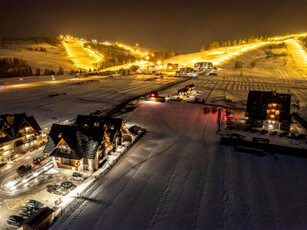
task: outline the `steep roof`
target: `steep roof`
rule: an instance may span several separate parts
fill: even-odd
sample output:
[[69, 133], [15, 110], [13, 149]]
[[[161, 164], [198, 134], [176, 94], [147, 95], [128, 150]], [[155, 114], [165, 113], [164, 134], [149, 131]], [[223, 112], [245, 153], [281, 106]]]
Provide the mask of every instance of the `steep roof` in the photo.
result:
[[[73, 126], [54, 124], [51, 129], [49, 134], [48, 141], [44, 150], [44, 152], [51, 152], [50, 156], [62, 157], [66, 158], [75, 159], [80, 159], [85, 158], [94, 159], [99, 145], [100, 143], [94, 140], [93, 137], [83, 132], [77, 126]], [[55, 148], [62, 139], [65, 141], [71, 150], [71, 151], [67, 153]]]
[[[86, 115], [78, 115], [76, 121], [77, 126], [78, 126], [83, 129], [83, 132], [87, 132], [90, 135], [95, 135], [94, 139], [101, 142], [103, 138], [104, 127], [106, 126], [107, 128], [107, 132], [111, 140], [112, 141], [113, 141], [116, 135], [116, 133], [120, 131], [123, 121], [123, 119], [100, 116]], [[84, 128], [87, 127], [89, 128]]]
[[12, 139], [19, 137], [19, 130], [25, 127], [27, 124], [31, 126], [38, 135], [41, 129], [40, 127], [33, 116], [28, 117], [25, 113], [21, 113], [19, 114], [1, 114], [0, 117], [0, 129], [4, 132]]
[[[94, 159], [98, 148], [104, 139], [104, 135], [105, 131], [106, 131], [112, 143], [121, 129], [123, 120], [118, 118], [113, 118], [100, 116], [96, 116], [78, 115], [76, 120], [75, 125], [64, 125], [54, 124], [51, 129], [49, 134], [48, 141], [44, 150], [44, 152], [50, 153], [50, 156], [60, 157], [74, 159], [80, 159], [85, 158]], [[56, 147], [62, 139], [69, 147], [71, 151], [64, 151]]]

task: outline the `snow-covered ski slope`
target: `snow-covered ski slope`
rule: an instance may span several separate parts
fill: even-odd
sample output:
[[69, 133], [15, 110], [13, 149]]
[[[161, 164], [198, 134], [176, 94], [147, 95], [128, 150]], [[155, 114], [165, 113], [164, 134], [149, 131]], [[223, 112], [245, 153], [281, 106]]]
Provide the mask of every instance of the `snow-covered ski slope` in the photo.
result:
[[[24, 59], [31, 67], [34, 73], [37, 68], [40, 68], [41, 74], [43, 74], [46, 67], [57, 72], [60, 66], [64, 67], [65, 72], [76, 68], [72, 61], [68, 55], [64, 47], [60, 46], [52, 46], [46, 43], [34, 44], [30, 42], [22, 42], [19, 44], [7, 45], [7, 47], [0, 50], [0, 58], [15, 58], [13, 57]], [[47, 50], [44, 52], [39, 51], [35, 51], [35, 48], [39, 50], [41, 47]], [[31, 47], [32, 49], [31, 51], [26, 48]]]
[[[295, 61], [295, 49], [287, 47], [275, 49], [271, 49], [270, 46], [264, 46], [258, 49], [248, 52], [231, 60], [226, 64], [222, 65], [220, 70], [215, 72], [218, 75], [208, 76], [200, 76], [196, 79], [191, 80], [190, 83], [194, 83], [199, 94], [197, 96], [200, 100], [204, 99], [208, 103], [221, 105], [225, 105], [225, 95], [229, 96], [234, 102], [236, 107], [245, 108], [245, 104], [249, 90], [257, 90], [268, 91], [275, 90], [280, 93], [291, 93], [293, 101], [299, 100], [300, 106], [300, 114], [307, 118], [307, 72], [301, 71], [304, 67], [303, 63]], [[177, 90], [185, 86], [188, 83], [181, 84], [159, 93], [164, 96], [177, 94]], [[236, 61], [241, 61], [243, 64], [243, 68], [234, 68]], [[251, 62], [255, 62], [255, 66], [251, 67]]]
[[257, 42], [259, 43], [254, 43], [246, 44], [238, 46], [227, 47], [219, 48], [202, 52], [193, 53], [182, 55], [176, 56], [165, 60], [165, 63], [178, 63], [181, 67], [182, 65], [186, 66], [193, 67], [196, 62], [212, 62], [214, 66], [218, 66], [228, 61], [249, 51], [253, 50], [258, 49], [263, 46], [271, 44], [275, 44], [277, 42]]
[[88, 70], [91, 68], [93, 71], [94, 67], [94, 64], [100, 61], [102, 61], [103, 57], [103, 56], [99, 54], [88, 48], [84, 48], [84, 43], [83, 41], [75, 40], [64, 40], [62, 44], [65, 47], [68, 54], [75, 66], [75, 67]]
[[291, 53], [294, 59], [294, 60], [299, 67], [300, 65], [301, 70], [303, 70], [307, 75], [307, 54], [303, 47], [302, 46], [297, 40], [291, 39], [286, 42], [289, 52]]
[[307, 203], [307, 190], [306, 175], [307, 160], [286, 156], [277, 155], [277, 160], [270, 156], [258, 157], [244, 153], [235, 152], [232, 148], [218, 145], [217, 126], [217, 115], [212, 113], [205, 115], [202, 110], [204, 106], [195, 104], [140, 102], [136, 110], [124, 117], [128, 123], [140, 125], [148, 130], [147, 134], [121, 158], [117, 164], [107, 175], [103, 177], [82, 197], [76, 199], [74, 206], [55, 222], [51, 229], [55, 230], [104, 229], [172, 229], [176, 230], [181, 229], [253, 229], [257, 230], [266, 229], [307, 229], [307, 211], [305, 207]]

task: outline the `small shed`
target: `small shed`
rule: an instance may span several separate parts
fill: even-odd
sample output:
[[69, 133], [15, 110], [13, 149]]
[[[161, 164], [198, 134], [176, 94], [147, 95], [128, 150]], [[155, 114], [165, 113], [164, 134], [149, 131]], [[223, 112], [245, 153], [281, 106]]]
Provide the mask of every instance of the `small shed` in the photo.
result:
[[53, 214], [54, 210], [49, 208], [50, 207], [44, 207], [36, 212], [23, 223], [23, 230], [37, 230], [41, 229], [47, 225], [49, 221], [51, 221], [53, 217]]

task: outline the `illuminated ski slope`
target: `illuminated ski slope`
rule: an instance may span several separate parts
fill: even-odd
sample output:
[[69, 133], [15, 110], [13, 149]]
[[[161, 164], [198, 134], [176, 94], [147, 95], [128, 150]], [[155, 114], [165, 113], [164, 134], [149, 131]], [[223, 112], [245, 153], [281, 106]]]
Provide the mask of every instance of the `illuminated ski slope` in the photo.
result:
[[86, 69], [87, 71], [90, 67], [92, 69], [94, 68], [94, 64], [102, 60], [103, 60], [103, 56], [99, 54], [88, 48], [84, 48], [83, 46], [84, 42], [76, 40], [64, 40], [63, 43], [64, 47], [66, 48], [67, 52], [71, 59], [74, 63], [77, 68]]
[[301, 69], [307, 73], [307, 54], [306, 52], [298, 41], [294, 39], [292, 39], [287, 41], [286, 42], [287, 46], [289, 51], [293, 57], [295, 62], [298, 66]]
[[272, 43], [270, 42], [258, 42], [260, 43], [243, 44], [245, 45], [224, 48], [220, 48], [208, 51], [194, 53], [183, 55], [176, 56], [172, 58], [168, 59], [165, 60], [165, 63], [170, 63], [172, 62], [177, 63], [184, 66], [193, 67], [196, 62], [212, 62], [214, 66], [218, 66], [235, 57], [241, 55], [246, 52], [256, 49], [261, 48], [259, 47]]

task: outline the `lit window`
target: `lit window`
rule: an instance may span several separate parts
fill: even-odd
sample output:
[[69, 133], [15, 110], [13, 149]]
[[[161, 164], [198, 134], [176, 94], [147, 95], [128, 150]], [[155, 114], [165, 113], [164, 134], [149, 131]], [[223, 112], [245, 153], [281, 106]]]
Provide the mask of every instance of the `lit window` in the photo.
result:
[[278, 115], [280, 114], [280, 111], [278, 110], [276, 110], [275, 114]]

